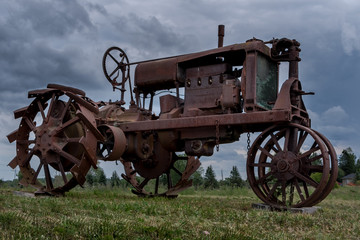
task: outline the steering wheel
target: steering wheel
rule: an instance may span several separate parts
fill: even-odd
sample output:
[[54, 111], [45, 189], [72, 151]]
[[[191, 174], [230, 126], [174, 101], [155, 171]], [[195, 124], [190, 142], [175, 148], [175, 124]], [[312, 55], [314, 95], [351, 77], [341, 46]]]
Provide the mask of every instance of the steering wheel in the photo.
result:
[[[109, 47], [104, 54], [102, 63], [103, 69], [105, 76], [110, 83], [111, 83], [114, 88], [117, 86], [122, 85], [130, 78], [130, 67], [128, 58], [126, 54], [121, 48], [117, 47]], [[119, 75], [121, 70], [122, 75], [120, 79], [118, 79]]]

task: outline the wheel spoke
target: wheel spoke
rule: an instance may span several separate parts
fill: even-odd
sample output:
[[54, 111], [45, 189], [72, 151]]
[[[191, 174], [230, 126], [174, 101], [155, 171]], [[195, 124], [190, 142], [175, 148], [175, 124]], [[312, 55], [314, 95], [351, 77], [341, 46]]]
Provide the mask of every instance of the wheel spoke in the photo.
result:
[[150, 178], [146, 178], [143, 180], [144, 181], [140, 183], [142, 184], [139, 184], [139, 188], [141, 189], [149, 182]]
[[47, 123], [50, 117], [50, 115], [52, 111], [54, 104], [55, 100], [56, 96], [55, 98], [55, 93], [53, 93], [51, 99], [47, 114], [46, 119], [45, 123], [46, 121]]
[[301, 159], [305, 157], [309, 156], [313, 153], [319, 150], [321, 148], [317, 147], [314, 147], [312, 148], [299, 156], [298, 155], [298, 159]]
[[[125, 58], [125, 55], [123, 55], [120, 61], [121, 64], [122, 62], [122, 65]], [[120, 56], [121, 56], [121, 55], [120, 54]]]
[[80, 118], [76, 116], [72, 118], [66, 122], [55, 129], [55, 135], [63, 131], [69, 126], [80, 121]]
[[64, 169], [62, 164], [60, 160], [58, 163], [58, 166], [61, 173], [63, 180], [65, 184], [68, 182]]
[[32, 121], [30, 121], [30, 120], [27, 116], [25, 117], [24, 118], [26, 123], [29, 127], [31, 130], [31, 131], [35, 131], [36, 127]]
[[272, 155], [265, 149], [260, 146], [257, 148], [264, 154], [273, 160], [274, 158], [274, 156]]
[[275, 151], [275, 148], [271, 148], [276, 152], [282, 151], [282, 149], [278, 141], [278, 140], [272, 132], [271, 135], [270, 133], [271, 138], [275, 144], [277, 148]]
[[249, 166], [258, 167], [271, 167], [274, 165], [271, 163], [266, 162], [262, 163], [253, 163], [249, 164]]
[[323, 158], [323, 154], [319, 154], [321, 155], [317, 155], [313, 157], [308, 159], [307, 163], [310, 163], [320, 159]]
[[72, 155], [66, 152], [59, 148], [56, 148], [56, 152], [61, 156], [65, 158], [75, 164], [78, 165], [80, 164], [80, 160]]
[[310, 172], [318, 172], [322, 173], [324, 169], [325, 168], [321, 165], [307, 165], [306, 168], [310, 170], [312, 171]]
[[115, 57], [114, 58], [110, 52], [107, 54], [112, 58], [115, 63], [116, 61], [117, 66], [118, 65], [120, 64]]
[[31, 184], [35, 184], [37, 178], [43, 165], [43, 164], [41, 161], [36, 171], [34, 176], [33, 177], [31, 181]]
[[299, 195], [299, 198], [300, 196], [301, 201], [305, 201], [305, 199], [300, 187], [299, 184], [298, 180], [295, 178], [294, 180], [295, 186]]
[[315, 148], [318, 144], [315, 140], [311, 147], [310, 149], [311, 149]]
[[256, 182], [256, 184], [263, 184], [267, 181], [265, 181], [268, 177], [272, 175], [272, 172], [271, 171], [269, 172], [263, 176], [259, 178]]
[[45, 113], [42, 105], [40, 101], [38, 99], [37, 104], [39, 109], [43, 120], [43, 122], [46, 118]]
[[113, 75], [118, 71], [120, 70], [120, 66], [119, 65], [114, 69], [116, 70], [112, 70], [114, 71], [109, 75], [109, 77], [113, 77], [111, 76]]
[[69, 99], [66, 104], [62, 113], [60, 117], [61, 122], [62, 122], [64, 118], [66, 113], [67, 113], [67, 109], [68, 109], [72, 100], [72, 99], [70, 96]]
[[299, 141], [296, 148], [294, 152], [297, 153], [299, 152], [304, 142], [308, 135], [308, 133], [306, 132], [304, 133], [303, 129], [300, 134]]
[[276, 153], [280, 152], [279, 151], [278, 149], [273, 146], [272, 145], [271, 150], [272, 150]]
[[44, 169], [46, 181], [46, 185], [48, 190], [54, 189], [53, 188], [53, 186], [51, 177], [49, 167], [47, 163], [44, 164]]
[[266, 198], [268, 200], [270, 200], [274, 193], [277, 187], [280, 185], [280, 181], [277, 181], [272, 187]]
[[317, 188], [319, 184], [309, 177], [307, 176], [305, 176], [300, 173], [296, 171], [289, 171], [299, 179], [307, 183], [316, 188]]
[[309, 193], [308, 188], [306, 182], [303, 182], [303, 186], [306, 198], [309, 198]]

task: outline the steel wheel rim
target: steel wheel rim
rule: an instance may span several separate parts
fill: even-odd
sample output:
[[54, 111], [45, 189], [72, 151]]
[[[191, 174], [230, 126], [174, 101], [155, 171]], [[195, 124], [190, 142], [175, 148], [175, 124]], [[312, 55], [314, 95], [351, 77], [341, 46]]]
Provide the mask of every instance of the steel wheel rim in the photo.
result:
[[[297, 124], [289, 124], [270, 127], [258, 136], [249, 151], [247, 166], [247, 172], [250, 185], [257, 196], [263, 201], [268, 204], [279, 207], [302, 207], [314, 205], [320, 197], [327, 184], [330, 170], [329, 161], [329, 156], [326, 150], [326, 146], [321, 139], [315, 132], [308, 128]], [[314, 171], [321, 172], [322, 176], [319, 183], [312, 180], [309, 175]], [[321, 163], [317, 165], [313, 164], [320, 157], [310, 155], [314, 153], [320, 153]], [[306, 149], [306, 143], [314, 141], [307, 151], [301, 154], [301, 150]], [[286, 151], [285, 146], [290, 147], [291, 143], [293, 149]], [[311, 187], [313, 191], [309, 191], [309, 186]], [[294, 136], [294, 140], [289, 139]]]

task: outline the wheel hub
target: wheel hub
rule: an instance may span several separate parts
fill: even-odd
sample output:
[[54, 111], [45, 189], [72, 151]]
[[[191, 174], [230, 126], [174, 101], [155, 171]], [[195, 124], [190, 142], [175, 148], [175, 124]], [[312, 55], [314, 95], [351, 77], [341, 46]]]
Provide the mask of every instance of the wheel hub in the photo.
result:
[[44, 123], [36, 129], [35, 134], [35, 143], [34, 150], [40, 152], [43, 159], [48, 159], [44, 156], [47, 156], [50, 152], [55, 150], [54, 147], [54, 143], [56, 142], [55, 135], [55, 128], [59, 125], [58, 121], [57, 121], [51, 117], [50, 116], [50, 120]]
[[293, 178], [295, 176], [290, 172], [293, 171], [298, 171], [299, 169], [299, 163], [297, 160], [296, 155], [292, 152], [287, 151], [287, 152], [282, 151], [276, 154], [274, 159], [272, 162], [273, 167], [272, 169], [275, 174], [274, 174], [278, 179], [285, 180], [289, 180]]
[[277, 168], [278, 172], [284, 172], [288, 171], [289, 167], [290, 167], [289, 163], [285, 160], [282, 160], [282, 159], [278, 161], [277, 164]]

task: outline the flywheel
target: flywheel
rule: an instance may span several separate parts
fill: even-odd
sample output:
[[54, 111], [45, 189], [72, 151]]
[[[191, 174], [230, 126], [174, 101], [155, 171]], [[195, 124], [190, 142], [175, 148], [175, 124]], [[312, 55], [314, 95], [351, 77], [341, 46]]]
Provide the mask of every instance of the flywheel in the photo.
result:
[[[177, 197], [177, 195], [180, 191], [184, 190], [192, 185], [191, 175], [201, 166], [200, 159], [193, 156], [179, 156], [162, 148], [160, 144], [156, 142], [154, 152], [158, 155], [154, 155], [149, 159], [132, 162], [122, 159], [125, 173], [121, 176], [135, 188], [131, 191], [138, 196], [147, 197], [162, 196], [172, 198]], [[183, 169], [178, 169], [177, 165], [178, 162], [182, 162]], [[165, 182], [165, 187], [160, 186], [160, 182]], [[175, 181], [174, 174], [177, 175]], [[153, 190], [148, 189], [153, 187]]]

